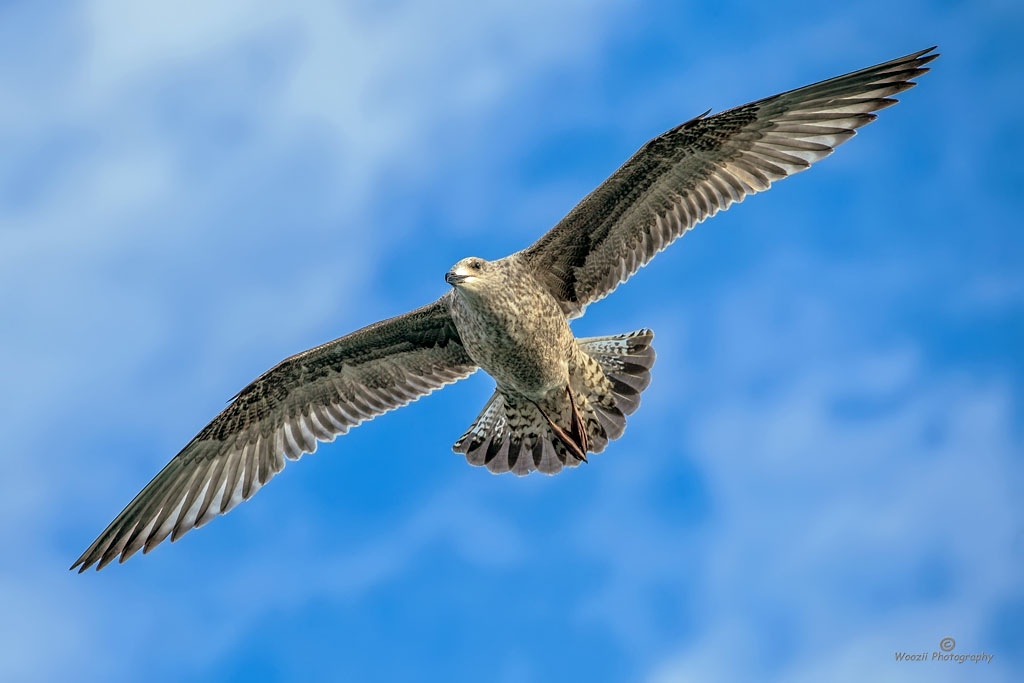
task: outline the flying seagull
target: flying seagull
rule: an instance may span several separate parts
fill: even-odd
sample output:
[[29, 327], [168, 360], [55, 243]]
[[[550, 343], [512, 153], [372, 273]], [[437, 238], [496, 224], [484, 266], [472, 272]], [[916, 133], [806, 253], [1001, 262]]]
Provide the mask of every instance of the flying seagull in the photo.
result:
[[652, 139], [531, 247], [495, 261], [474, 257], [459, 260], [444, 276], [452, 288], [434, 302], [286, 359], [245, 387], [125, 508], [70, 568], [82, 570], [151, 550], [169, 535], [172, 541], [250, 497], [290, 461], [362, 423], [482, 369], [496, 380], [495, 392], [453, 449], [495, 473], [555, 473], [583, 462], [623, 434], [626, 416], [636, 410], [655, 358], [651, 331], [575, 339], [567, 321], [582, 315], [587, 306], [609, 294], [666, 246], [699, 222], [823, 158], [877, 117], [872, 113], [891, 105], [937, 55], [933, 48], [712, 115], [702, 114]]

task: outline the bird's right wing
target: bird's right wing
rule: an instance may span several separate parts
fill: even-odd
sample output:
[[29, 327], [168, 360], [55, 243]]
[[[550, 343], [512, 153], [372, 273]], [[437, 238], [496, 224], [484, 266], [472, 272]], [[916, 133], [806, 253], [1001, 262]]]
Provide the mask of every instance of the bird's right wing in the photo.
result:
[[548, 287], [569, 317], [579, 316], [588, 304], [603, 298], [689, 228], [749, 195], [768, 189], [773, 182], [808, 168], [855, 134], [856, 129], [876, 119], [873, 113], [898, 101], [890, 97], [915, 85], [912, 79], [928, 70], [923, 66], [937, 57], [930, 48], [898, 59], [767, 98], [711, 116], [701, 115], [651, 140], [535, 244], [512, 256], [528, 266]]
[[464, 349], [448, 311], [445, 298], [419, 309], [372, 325], [328, 343], [286, 359], [251, 383], [208, 425], [137, 495], [71, 567], [83, 571], [96, 563], [99, 570], [119, 555], [122, 562], [140, 549], [147, 552], [171, 534], [173, 540], [244, 501], [284, 467], [285, 461], [315, 450], [318, 441], [327, 441], [370, 418], [408, 403], [444, 385], [468, 376], [477, 368]]

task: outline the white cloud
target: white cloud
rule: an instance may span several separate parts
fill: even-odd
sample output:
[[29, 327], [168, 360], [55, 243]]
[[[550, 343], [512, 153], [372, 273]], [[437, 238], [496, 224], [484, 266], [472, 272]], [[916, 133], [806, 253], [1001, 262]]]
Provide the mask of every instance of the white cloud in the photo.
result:
[[[913, 338], [878, 340], [854, 329], [866, 309], [923, 284], [927, 264], [830, 264], [837, 283], [828, 292], [799, 259], [770, 264], [735, 292], [706, 291], [716, 315], [708, 322], [649, 304], [661, 354], [652, 386], [617, 451], [558, 488], [586, 499], [544, 524], [544, 539], [526, 535], [517, 506], [482, 498], [480, 472], [469, 472], [431, 498], [409, 502], [409, 516], [375, 525], [381, 536], [297, 569], [280, 549], [252, 545], [250, 567], [275, 567], [288, 580], [254, 603], [267, 582], [244, 562], [195, 588], [195, 603], [156, 595], [131, 565], [85, 579], [65, 574], [61, 534], [101, 517], [251, 375], [252, 365], [323, 339], [323, 311], [341, 312], [339, 326], [380, 309], [372, 299], [361, 308], [345, 291], [383, 272], [379, 260], [412, 226], [378, 225], [379, 208], [444, 193], [450, 168], [475, 145], [502, 161], [516, 143], [490, 125], [537, 81], [575, 71], [592, 76], [618, 8], [511, 1], [469, 6], [449, 2], [366, 4], [192, 3], [142, 7], [132, 2], [86, 2], [71, 44], [84, 47], [52, 80], [43, 72], [22, 92], [5, 92], [2, 121], [19, 163], [57, 130], [81, 143], [69, 159], [57, 159], [34, 199], [0, 207], [0, 256], [1, 316], [21, 332], [5, 340], [0, 372], [7, 383], [8, 451], [32, 456], [9, 458], [0, 487], [0, 534], [17, 559], [0, 571], [0, 590], [9, 603], [0, 632], [14, 654], [0, 658], [0, 679], [132, 676], [148, 660], [146, 648], [175, 632], [197, 671], [243, 642], [248, 623], [282, 606], [370, 593], [405, 573], [431, 544], [442, 543], [481, 568], [521, 568], [554, 546], [599, 573], [571, 617], [635, 649], [638, 663], [660, 660], [654, 678], [747, 679], [755, 666], [744, 653], [765, 653], [763, 619], [794, 627], [797, 645], [779, 661], [779, 680], [835, 678], [836, 669], [891, 678], [891, 649], [931, 641], [936, 623], [977, 642], [988, 610], [1015, 582], [1013, 481], [1019, 480], [1009, 389], [998, 380], [929, 367], [930, 359]], [[673, 87], [656, 84], [634, 102], [593, 114], [623, 123], [663, 97], [695, 104], [711, 92], [720, 107], [763, 94], [732, 78], [771, 51], [773, 83], [793, 86], [806, 70], [799, 60], [875, 31], [875, 21], [808, 34], [776, 33], [769, 39], [672, 69]], [[250, 177], [318, 152], [323, 158], [322, 224], [366, 236], [339, 253], [292, 253], [282, 234], [322, 238], [324, 227], [303, 228], [304, 215], [269, 235], [248, 232], [255, 217], [235, 217], [252, 193], [267, 191]], [[883, 594], [897, 603], [935, 557], [942, 601], [894, 604], [880, 625], [859, 604]], [[681, 463], [695, 470], [680, 478], [708, 498], [693, 520], [666, 519], [654, 495], [693, 496], [670, 489]], [[655, 613], [695, 584], [708, 592], [692, 600], [697, 636], [667, 634]], [[220, 162], [188, 156], [204, 144], [190, 127], [216, 126], [222, 117], [245, 134]], [[997, 278], [969, 287], [966, 307], [1019, 301], [1019, 282]], [[481, 214], [470, 195], [493, 196], [486, 174], [476, 187], [451, 199], [445, 218], [470, 221]], [[271, 521], [260, 496], [228, 522], [255, 540]], [[540, 482], [516, 482], [515, 504], [552, 503]], [[647, 430], [668, 420], [681, 426], [679, 443], [652, 442]], [[139, 458], [94, 460], [103, 448], [127, 450], [147, 443]], [[716, 345], [703, 366], [687, 359], [709, 333]], [[330, 539], [330, 523], [310, 521], [302, 531]], [[174, 365], [180, 370], [154, 387], [154, 368]], [[943, 169], [974, 161], [962, 145]], [[250, 262], [237, 256], [244, 248], [274, 253]], [[179, 595], [188, 579], [167, 571]], [[927, 543], [908, 552], [902, 542], [912, 536]]]
[[[7, 438], [12, 457], [0, 485], [3, 544], [19, 559], [0, 570], [0, 585], [10, 607], [0, 619], [6, 654], [0, 660], [0, 679], [132, 676], [148, 658], [149, 645], [176, 631], [199, 663], [215, 657], [244, 632], [248, 594], [209, 595], [227, 615], [196, 630], [205, 617], [188, 604], [161, 604], [162, 624], [128, 606], [138, 586], [123, 572], [117, 586], [84, 583], [64, 571], [66, 545], [54, 538], [80, 523], [67, 518], [85, 510], [92, 521], [109, 511], [108, 496], [121, 496], [153, 463], [94, 461], [103, 444], [135, 444], [147, 433], [153, 459], [179, 443], [190, 419], [201, 420], [236, 388], [240, 355], [256, 342], [293, 353], [297, 341], [323, 332], [323, 311], [342, 309], [350, 320], [367, 313], [346, 293], [379, 273], [378, 259], [402, 233], [376, 228], [375, 207], [396, 198], [393, 176], [435, 181], [447, 161], [437, 157], [436, 135], [478, 125], [521, 87], [550, 69], [582, 64], [601, 44], [609, 10], [584, 3], [503, 2], [485, 9], [453, 3], [372, 5], [249, 3], [179, 3], [171, 9], [126, 2], [91, 2], [66, 29], [84, 52], [62, 71], [59, 89], [43, 83], [50, 74], [2, 84], [17, 105], [0, 114], [8, 136], [20, 140], [5, 171], [18, 178], [31, 161], [47, 168], [28, 194], [0, 207], [0, 283], [6, 293], [0, 313], [20, 334], [5, 340], [1, 372], [9, 389], [3, 412], [19, 426]], [[384, 529], [385, 539], [323, 562], [309, 585], [341, 594], [363, 591], [406, 567], [423, 545], [442, 537], [473, 562], [502, 563], [517, 557], [515, 533], [471, 502], [447, 507], [426, 500], [408, 525]], [[214, 218], [245, 204], [247, 172], [284, 165], [311, 148], [325, 159], [322, 183], [337, 190], [321, 199], [325, 222], [372, 227], [343, 253], [317, 254], [314, 245], [296, 256], [284, 237], [304, 229], [284, 224], [276, 237], [253, 233], [245, 222], [210, 227]], [[211, 159], [194, 162], [191, 111], [222, 115], [248, 132], [224, 169]], [[278, 60], [265, 70], [268, 82], [245, 90], [245, 60]], [[59, 132], [69, 137], [68, 155], [49, 159], [43, 144]], [[236, 259], [236, 251], [254, 240], [269, 247], [249, 265]], [[180, 365], [165, 385], [152, 386], [153, 367]], [[222, 589], [245, 579], [244, 572], [214, 584]], [[190, 90], [180, 84], [208, 76], [213, 80]], [[211, 98], [208, 103], [175, 100], [188, 95]], [[185, 338], [189, 344], [172, 350], [165, 341]], [[215, 395], [199, 406], [193, 397]]]
[[[752, 365], [730, 370], [729, 348], [709, 372], [731, 379], [723, 392], [698, 407], [692, 446], [720, 514], [715, 533], [693, 547], [705, 579], [699, 609], [700, 633], [653, 669], [652, 681], [765, 678], [769, 680], [864, 680], [865, 676], [906, 680], [976, 680], [978, 673], [1010, 680], [1009, 653], [987, 669], [926, 665], [915, 668], [894, 663], [893, 651], [935, 649], [940, 638], [953, 634], [964, 652], [984, 649], [994, 609], [1019, 587], [1019, 553], [1013, 544], [1020, 531], [1012, 483], [1021, 477], [1011, 389], [1002, 381], [926, 367], [919, 351], [905, 341], [891, 349], [836, 335], [844, 329], [823, 313], [796, 318], [776, 327], [725, 315], [724, 337], [757, 341], [765, 354], [754, 365], [783, 361], [790, 374], [766, 394], [743, 392]], [[827, 293], [786, 291], [788, 286], [756, 277], [744, 286], [763, 294], [732, 292], [720, 309], [772, 312], [749, 301], [769, 293], [806, 312], [839, 298], [834, 282]], [[808, 337], [846, 349], [832, 356], [801, 353]], [[893, 299], [902, 294], [881, 284]], [[790, 269], [788, 280], [800, 280]]]

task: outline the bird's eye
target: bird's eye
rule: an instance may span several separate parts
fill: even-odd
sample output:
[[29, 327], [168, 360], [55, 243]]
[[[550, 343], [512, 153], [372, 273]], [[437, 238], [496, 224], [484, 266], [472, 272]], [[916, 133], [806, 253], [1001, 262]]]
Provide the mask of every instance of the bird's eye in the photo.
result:
[[471, 262], [470, 267], [475, 270], [480, 270], [482, 265], [483, 264], [479, 261], [475, 261]]

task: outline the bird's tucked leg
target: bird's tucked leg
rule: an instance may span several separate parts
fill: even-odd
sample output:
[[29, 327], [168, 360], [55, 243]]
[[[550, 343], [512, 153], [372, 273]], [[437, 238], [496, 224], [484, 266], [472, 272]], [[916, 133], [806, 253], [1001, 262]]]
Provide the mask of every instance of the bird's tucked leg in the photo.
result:
[[579, 445], [584, 454], [583, 460], [586, 461], [585, 455], [589, 450], [589, 436], [583, 419], [576, 404], [571, 388], [567, 388], [567, 393], [569, 398], [571, 410], [571, 429], [570, 433], [573, 438]]
[[574, 457], [580, 461], [587, 462], [586, 454], [589, 448], [589, 438], [582, 418], [576, 405], [571, 389], [567, 386], [567, 392], [570, 404], [570, 428], [568, 432], [556, 423], [545, 410], [538, 405], [538, 409], [550, 426], [556, 437], [564, 443]]

